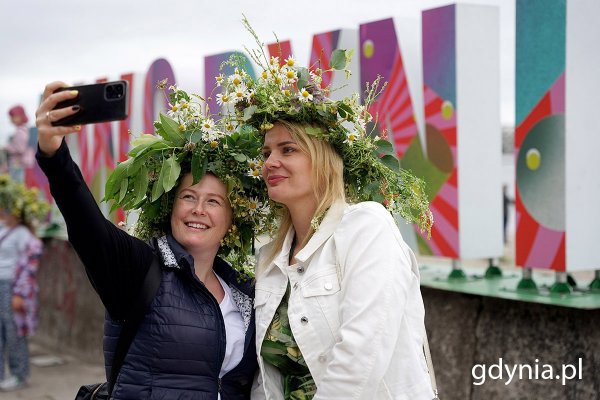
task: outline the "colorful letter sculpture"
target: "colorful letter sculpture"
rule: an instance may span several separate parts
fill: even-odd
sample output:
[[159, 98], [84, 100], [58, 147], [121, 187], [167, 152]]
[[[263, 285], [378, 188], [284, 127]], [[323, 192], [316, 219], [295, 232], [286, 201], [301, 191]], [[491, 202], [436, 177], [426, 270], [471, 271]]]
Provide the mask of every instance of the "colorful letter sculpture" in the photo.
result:
[[526, 268], [551, 269], [560, 272], [591, 269], [600, 265], [600, 252], [590, 250], [596, 247], [594, 235], [590, 235], [590, 222], [600, 220], [597, 207], [587, 205], [600, 195], [600, 181], [594, 161], [600, 141], [600, 122], [595, 112], [594, 95], [600, 87], [600, 58], [595, 50], [600, 32], [595, 20], [600, 14], [600, 4], [593, 1], [568, 1], [517, 0], [516, 70], [516, 125], [515, 142], [516, 164], [516, 203], [517, 217], [516, 240], [516, 264]]

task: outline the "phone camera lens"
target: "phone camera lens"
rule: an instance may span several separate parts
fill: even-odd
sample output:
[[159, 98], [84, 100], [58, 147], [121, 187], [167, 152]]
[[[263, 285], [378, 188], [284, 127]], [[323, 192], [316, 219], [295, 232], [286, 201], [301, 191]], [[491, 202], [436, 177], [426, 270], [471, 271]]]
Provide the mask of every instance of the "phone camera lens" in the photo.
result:
[[120, 84], [112, 84], [114, 85], [110, 85], [106, 86], [106, 98], [109, 99], [121, 99], [124, 93], [124, 85]]

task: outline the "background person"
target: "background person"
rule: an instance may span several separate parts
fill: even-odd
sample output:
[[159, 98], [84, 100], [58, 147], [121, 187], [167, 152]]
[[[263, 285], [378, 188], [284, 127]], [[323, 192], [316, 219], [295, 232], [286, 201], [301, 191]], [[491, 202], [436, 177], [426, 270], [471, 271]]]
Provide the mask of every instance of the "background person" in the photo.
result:
[[[22, 184], [14, 181], [6, 175], [0, 175], [0, 220], [2, 224], [0, 230], [0, 391], [9, 391], [19, 389], [26, 385], [30, 372], [28, 344], [27, 338], [32, 335], [37, 327], [38, 300], [37, 299], [38, 289], [36, 274], [42, 252], [42, 242], [35, 236], [34, 223], [44, 218], [49, 212], [49, 205], [39, 198], [39, 194], [36, 189], [28, 189]], [[5, 377], [5, 361], [8, 361], [10, 376]]]
[[32, 166], [34, 161], [34, 150], [29, 147], [29, 133], [28, 118], [22, 105], [16, 105], [9, 109], [9, 116], [12, 123], [15, 127], [15, 131], [10, 137], [8, 145], [6, 147], [9, 172], [12, 179], [18, 182], [24, 182], [24, 173], [25, 169]]

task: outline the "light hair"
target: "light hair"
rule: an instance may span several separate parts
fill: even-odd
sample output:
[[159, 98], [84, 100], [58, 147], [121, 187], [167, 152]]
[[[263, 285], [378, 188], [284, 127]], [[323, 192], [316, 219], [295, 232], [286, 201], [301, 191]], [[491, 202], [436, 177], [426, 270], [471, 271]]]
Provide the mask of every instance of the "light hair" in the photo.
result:
[[[345, 193], [343, 175], [343, 160], [330, 143], [326, 140], [309, 135], [306, 130], [310, 125], [280, 120], [274, 124], [279, 124], [287, 130], [302, 152], [308, 155], [311, 161], [311, 178], [314, 194], [317, 201], [317, 207], [311, 219], [321, 218], [335, 201], [345, 201]], [[275, 235], [266, 258], [268, 265], [280, 251], [288, 231], [292, 224], [291, 216], [288, 208], [282, 205], [280, 213], [280, 225]], [[312, 225], [302, 243], [297, 244], [298, 248], [303, 248], [315, 232]]]

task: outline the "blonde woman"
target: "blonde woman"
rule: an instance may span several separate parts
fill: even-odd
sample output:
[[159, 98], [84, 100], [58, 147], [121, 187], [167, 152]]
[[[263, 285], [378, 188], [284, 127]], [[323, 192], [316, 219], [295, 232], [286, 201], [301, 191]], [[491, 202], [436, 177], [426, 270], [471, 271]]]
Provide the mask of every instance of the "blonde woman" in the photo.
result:
[[[391, 215], [382, 205], [372, 201], [348, 204], [345, 198], [343, 161], [330, 142], [307, 135], [305, 125], [278, 120], [265, 136], [263, 151], [264, 159], [263, 178], [267, 184], [269, 197], [282, 206], [281, 226], [273, 242], [261, 248], [258, 259], [255, 301], [260, 375], [252, 397], [256, 399], [394, 399], [429, 400], [434, 397], [423, 352], [424, 330], [424, 309], [419, 286], [419, 274], [415, 257], [402, 238]], [[320, 215], [324, 215], [317, 227], [314, 219]]]

